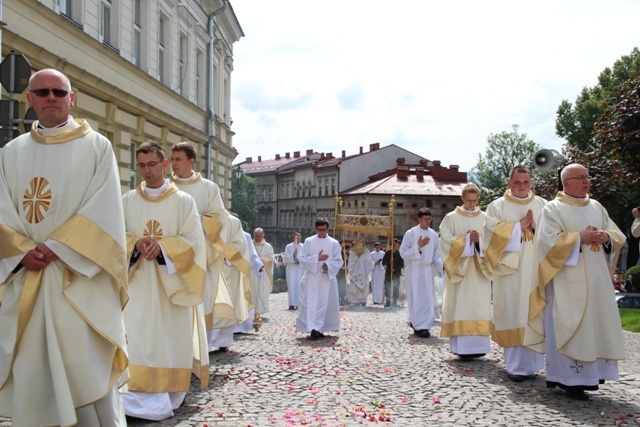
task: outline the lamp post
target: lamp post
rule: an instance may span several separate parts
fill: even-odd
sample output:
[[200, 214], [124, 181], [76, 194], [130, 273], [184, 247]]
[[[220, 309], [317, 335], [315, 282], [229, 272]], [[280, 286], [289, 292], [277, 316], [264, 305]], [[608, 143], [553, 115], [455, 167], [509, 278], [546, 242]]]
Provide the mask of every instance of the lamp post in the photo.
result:
[[235, 172], [236, 184], [239, 184], [242, 176], [242, 171], [240, 167], [241, 166], [236, 166]]

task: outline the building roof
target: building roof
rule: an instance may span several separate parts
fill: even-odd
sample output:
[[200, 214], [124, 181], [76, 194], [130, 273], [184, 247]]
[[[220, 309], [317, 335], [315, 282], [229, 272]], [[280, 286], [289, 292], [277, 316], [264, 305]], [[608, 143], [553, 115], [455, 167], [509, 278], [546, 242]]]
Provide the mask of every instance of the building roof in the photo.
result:
[[424, 175], [420, 181], [415, 174], [411, 174], [405, 179], [398, 178], [398, 174], [394, 173], [389, 176], [374, 180], [340, 193], [341, 196], [352, 195], [367, 194], [376, 195], [374, 194], [387, 195], [406, 196], [410, 195], [421, 196], [458, 196], [462, 194], [462, 190], [468, 181], [436, 180], [432, 175]]

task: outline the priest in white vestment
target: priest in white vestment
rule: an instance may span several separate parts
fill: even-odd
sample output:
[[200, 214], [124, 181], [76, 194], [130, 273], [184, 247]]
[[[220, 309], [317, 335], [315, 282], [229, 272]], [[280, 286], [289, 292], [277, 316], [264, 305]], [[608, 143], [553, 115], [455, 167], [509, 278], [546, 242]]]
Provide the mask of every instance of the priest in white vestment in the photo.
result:
[[[185, 141], [171, 146], [171, 157], [172, 173], [170, 179], [178, 188], [194, 198], [202, 223], [206, 241], [207, 264], [203, 306], [207, 335], [207, 347], [209, 351], [226, 351], [233, 345], [233, 335], [236, 325], [247, 319], [248, 307], [241, 290], [237, 288], [241, 284], [236, 280], [230, 284], [225, 277], [225, 271], [234, 268], [225, 257], [226, 237], [229, 234], [222, 231], [223, 226], [230, 223], [225, 219], [229, 215], [224, 206], [217, 184], [205, 178], [193, 170], [197, 155], [194, 147]], [[240, 239], [245, 245], [244, 236]]]
[[369, 293], [369, 280], [370, 274], [374, 266], [374, 263], [370, 253], [366, 248], [364, 241], [359, 237], [353, 244], [348, 261], [349, 280], [348, 285], [347, 296], [350, 304], [365, 306]]
[[486, 246], [484, 250], [486, 264], [493, 274], [493, 284], [492, 339], [504, 349], [504, 359], [508, 376], [514, 383], [533, 378], [535, 373], [544, 367], [544, 356], [523, 346], [524, 336], [528, 318], [530, 294], [537, 284], [537, 264], [535, 256], [534, 238], [538, 217], [547, 200], [533, 194], [530, 171], [524, 165], [513, 168], [507, 181], [509, 187], [504, 196], [497, 199], [490, 204], [486, 211], [484, 234]]
[[439, 228], [441, 239], [441, 251], [445, 271], [441, 327], [441, 337], [450, 337], [450, 351], [464, 359], [479, 357], [491, 352], [491, 276], [485, 265], [482, 250], [485, 214], [477, 207], [480, 197], [479, 189], [475, 184], [469, 183], [463, 189], [461, 197], [463, 204], [445, 216]]
[[380, 242], [374, 242], [374, 251], [370, 252], [374, 265], [371, 274], [371, 288], [373, 304], [382, 304], [384, 301], [384, 279], [385, 269], [382, 262], [385, 252], [382, 251]]
[[434, 271], [442, 272], [442, 259], [440, 253], [440, 237], [430, 226], [432, 219], [432, 214], [429, 208], [419, 208], [417, 215], [419, 224], [405, 232], [399, 251], [404, 261], [405, 271], [404, 277], [410, 325], [417, 337], [429, 338], [435, 315], [434, 298]]
[[311, 339], [317, 339], [323, 337], [325, 332], [334, 332], [339, 330], [340, 325], [338, 287], [336, 275], [343, 265], [341, 247], [338, 241], [328, 236], [329, 223], [325, 218], [318, 218], [315, 223], [316, 235], [305, 239], [299, 258], [304, 270], [301, 286], [300, 303], [296, 319], [296, 331], [310, 334]]
[[160, 146], [153, 142], [145, 142], [136, 149], [137, 168], [145, 179], [138, 188], [130, 191], [123, 196], [128, 252], [130, 256], [129, 288], [130, 300], [124, 311], [125, 326], [127, 331], [131, 378], [128, 384], [129, 392], [122, 395], [126, 415], [158, 421], [173, 416], [173, 410], [182, 404], [189, 389], [192, 370], [199, 377], [202, 388], [208, 384], [208, 356], [204, 318], [199, 317], [197, 308], [203, 301], [206, 267], [205, 240], [195, 201], [190, 195], [181, 191], [162, 175], [169, 164]]
[[273, 289], [273, 282], [274, 266], [276, 259], [273, 247], [264, 238], [264, 232], [262, 228], [256, 228], [253, 233], [253, 243], [256, 251], [264, 266], [264, 272], [260, 275], [252, 276], [251, 280], [252, 288], [252, 294], [255, 311], [259, 318], [270, 311], [269, 297]]
[[626, 357], [620, 319], [611, 280], [617, 257], [626, 239], [602, 205], [589, 197], [590, 182], [587, 169], [579, 164], [571, 164], [563, 169], [561, 176], [563, 190], [543, 208], [536, 230], [536, 242], [538, 269], [538, 286], [531, 295], [529, 314], [529, 326], [525, 333], [525, 344], [537, 351], [546, 353], [547, 367], [547, 386], [552, 388], [557, 386], [565, 390], [569, 397], [580, 400], [588, 400], [587, 390], [595, 390], [606, 380], [619, 379], [618, 362]]
[[284, 252], [284, 260], [286, 264], [286, 276], [289, 310], [295, 310], [299, 307], [300, 282], [302, 278], [303, 270], [298, 258], [298, 254], [300, 253], [302, 247], [301, 238], [301, 234], [298, 232], [294, 232], [292, 238], [292, 242], [286, 245]]
[[3, 147], [0, 158], [0, 285], [4, 292], [0, 313], [0, 417], [10, 417], [13, 426], [127, 426], [118, 388], [128, 380], [126, 344], [122, 310], [127, 301], [127, 269], [125, 233], [118, 166], [109, 140], [92, 129], [87, 121], [68, 116], [75, 99], [68, 77], [56, 70], [44, 69], [31, 76], [27, 98], [38, 117], [30, 132], [18, 137]]
[[249, 267], [250, 272], [248, 277], [249, 283], [249, 287], [248, 291], [245, 295], [250, 307], [247, 320], [237, 325], [233, 333], [244, 333], [249, 332], [252, 330], [258, 331], [260, 327], [260, 323], [256, 323], [261, 319], [256, 317], [255, 303], [254, 305], [255, 297], [252, 291], [251, 285], [253, 282], [252, 278], [256, 276], [260, 276], [264, 274], [265, 267], [255, 248], [252, 236], [247, 232], [243, 232], [248, 249]]

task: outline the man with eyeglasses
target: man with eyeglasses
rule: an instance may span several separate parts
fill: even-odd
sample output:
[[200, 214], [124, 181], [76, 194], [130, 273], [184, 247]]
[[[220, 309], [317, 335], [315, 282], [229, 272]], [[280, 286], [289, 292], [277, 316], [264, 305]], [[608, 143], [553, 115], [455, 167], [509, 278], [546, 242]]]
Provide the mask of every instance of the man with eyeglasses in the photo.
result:
[[461, 198], [463, 204], [445, 216], [439, 228], [441, 239], [441, 252], [445, 269], [441, 330], [441, 337], [449, 337], [450, 351], [464, 360], [483, 356], [491, 351], [491, 276], [486, 267], [482, 249], [483, 243], [485, 213], [478, 206], [480, 199], [480, 189], [472, 182], [463, 187]]
[[316, 235], [310, 237], [305, 240], [298, 257], [304, 271], [300, 286], [300, 302], [296, 319], [296, 332], [310, 333], [310, 338], [314, 340], [324, 337], [325, 332], [339, 331], [340, 325], [338, 287], [336, 276], [343, 265], [340, 243], [336, 240], [328, 236], [329, 222], [323, 218], [318, 218], [315, 223]]
[[172, 168], [171, 181], [180, 189], [194, 198], [202, 222], [206, 240], [207, 265], [206, 274], [206, 284], [204, 294], [204, 310], [209, 351], [217, 350], [223, 352], [227, 351], [232, 346], [234, 330], [237, 324], [247, 320], [249, 307], [245, 298], [243, 285], [244, 279], [249, 280], [249, 254], [246, 240], [241, 226], [237, 226], [224, 207], [218, 185], [193, 170], [196, 159], [195, 147], [186, 142], [181, 142], [171, 146], [171, 162]]
[[181, 405], [189, 388], [192, 370], [199, 377], [202, 388], [208, 384], [208, 353], [203, 313], [197, 308], [203, 301], [206, 266], [205, 239], [194, 199], [163, 176], [168, 164], [161, 147], [156, 142], [145, 142], [136, 149], [137, 169], [145, 178], [137, 189], [127, 192], [123, 197], [128, 253], [130, 259], [129, 288], [130, 299], [124, 311], [124, 319], [128, 340], [130, 379], [127, 392], [122, 395], [125, 413], [130, 416], [157, 421], [174, 416], [173, 410]]
[[525, 329], [528, 321], [529, 305], [529, 297], [537, 279], [537, 266], [534, 241], [538, 218], [546, 200], [534, 194], [532, 190], [532, 181], [529, 169], [521, 165], [513, 168], [507, 180], [508, 188], [503, 196], [490, 203], [486, 211], [484, 234], [486, 244], [485, 253], [485, 260], [493, 275], [492, 339], [504, 349], [504, 357], [508, 378], [515, 382], [533, 379], [536, 373], [544, 367], [544, 356], [523, 346]]
[[75, 102], [69, 79], [56, 69], [42, 69], [31, 76], [26, 98], [38, 117], [30, 133], [20, 136], [7, 144], [0, 154], [0, 282], [5, 290], [0, 311], [0, 415], [12, 418], [12, 426], [65, 425], [125, 426], [126, 422], [118, 389], [127, 379], [126, 341], [121, 311], [127, 301], [127, 267], [124, 217], [120, 200], [120, 181], [118, 168], [111, 144], [106, 138], [93, 130], [87, 121], [71, 117], [69, 113]]
[[563, 190], [542, 209], [536, 230], [536, 241], [538, 273], [537, 287], [531, 294], [529, 313], [529, 325], [525, 334], [525, 344], [538, 352], [546, 354], [547, 366], [547, 388], [561, 387], [569, 397], [580, 400], [587, 400], [590, 396], [584, 391], [595, 390], [606, 380], [619, 379], [618, 361], [626, 358], [619, 314], [611, 284], [611, 269], [615, 266], [617, 257], [625, 241], [625, 236], [611, 219], [603, 206], [589, 197], [590, 183], [587, 169], [579, 164], [571, 164], [563, 169], [561, 175]]

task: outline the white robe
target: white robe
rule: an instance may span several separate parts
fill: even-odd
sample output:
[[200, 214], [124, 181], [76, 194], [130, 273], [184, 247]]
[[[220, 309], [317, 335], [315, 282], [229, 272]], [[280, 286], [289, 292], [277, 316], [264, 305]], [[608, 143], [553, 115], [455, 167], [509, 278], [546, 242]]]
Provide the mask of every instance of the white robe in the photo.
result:
[[246, 312], [245, 307], [235, 307], [233, 294], [237, 291], [231, 288], [224, 275], [225, 266], [224, 262], [225, 242], [227, 234], [222, 231], [222, 226], [230, 224], [226, 219], [228, 213], [224, 207], [218, 185], [211, 181], [203, 178], [200, 173], [193, 173], [189, 179], [183, 179], [172, 174], [171, 179], [179, 189], [191, 195], [194, 199], [203, 224], [203, 228], [206, 238], [207, 265], [203, 307], [207, 334], [207, 346], [209, 350], [221, 347], [230, 347], [233, 339], [233, 331], [240, 317]]
[[[251, 277], [264, 275], [264, 265], [261, 260], [256, 251], [251, 235], [247, 232], [243, 232], [248, 246], [249, 261], [250, 267], [250, 274], [249, 281], [251, 281]], [[237, 333], [245, 333], [254, 330], [253, 322], [256, 311], [253, 302], [249, 311], [247, 320], [238, 324], [234, 330]], [[250, 289], [249, 295], [252, 301], [255, 299]]]
[[[302, 243], [295, 244], [293, 241], [285, 247], [284, 256], [284, 260], [286, 264], [286, 276], [288, 295], [288, 300], [289, 306], [293, 306], [295, 307], [299, 306], [300, 283], [303, 273], [303, 269], [298, 259], [298, 255], [300, 252], [302, 247]], [[293, 252], [297, 249], [295, 257]]]
[[[0, 282], [4, 291], [0, 314], [0, 415], [13, 418], [12, 424], [19, 426], [44, 425], [69, 425], [90, 420], [89, 413], [96, 414], [109, 425], [127, 425], [116, 387], [128, 378], [125, 331], [121, 311], [127, 301], [126, 247], [118, 168], [110, 141], [91, 129], [87, 121], [70, 119], [64, 127], [53, 129], [39, 129], [35, 122], [30, 134], [21, 135], [5, 146], [0, 155]], [[23, 267], [14, 273], [25, 254], [42, 242], [60, 257], [42, 270], [28, 271]], [[30, 315], [19, 319], [18, 314], [30, 308]], [[24, 330], [19, 338], [15, 332]]]
[[251, 280], [252, 294], [255, 311], [261, 315], [270, 312], [269, 297], [273, 287], [273, 281], [274, 265], [276, 261], [275, 254], [272, 245], [264, 240], [260, 243], [253, 242], [257, 253], [265, 267], [263, 273], [264, 274], [252, 276]]
[[[414, 329], [419, 330], [429, 330], [433, 325], [435, 313], [434, 308], [434, 291], [433, 287], [434, 269], [441, 272], [443, 266], [440, 254], [440, 239], [437, 233], [431, 228], [423, 229], [419, 226], [415, 226], [407, 231], [404, 236], [399, 250], [405, 264], [405, 271], [404, 276], [409, 319]], [[418, 240], [426, 236], [430, 237], [430, 242], [420, 249], [418, 245]]]
[[131, 379], [128, 385], [129, 393], [122, 396], [126, 412], [130, 416], [156, 420], [172, 416], [181, 395], [189, 390], [192, 369], [197, 374], [203, 387], [208, 384], [208, 355], [204, 325], [204, 318], [197, 315], [197, 307], [203, 303], [206, 268], [205, 240], [194, 199], [171, 183], [159, 198], [151, 198], [146, 195], [144, 181], [136, 190], [132, 190], [123, 196], [124, 209], [129, 251], [133, 253], [137, 241], [144, 237], [151, 237], [160, 244], [167, 265], [160, 265], [156, 259], [148, 261], [141, 255], [131, 269], [129, 276], [130, 301], [124, 311], [124, 317], [129, 346]]
[[384, 303], [384, 275], [385, 269], [382, 264], [382, 260], [384, 256], [384, 252], [380, 250], [376, 251], [372, 251], [370, 252], [374, 265], [371, 274], [371, 280], [372, 298], [374, 303]]
[[[340, 244], [334, 239], [328, 236], [321, 238], [315, 235], [305, 240], [299, 259], [304, 269], [301, 285], [300, 303], [296, 319], [296, 332], [310, 333], [313, 329], [322, 332], [338, 331], [340, 326], [338, 288], [336, 276], [343, 264]], [[320, 251], [330, 257], [325, 261], [318, 261], [318, 255]], [[325, 273], [321, 266], [326, 263], [328, 269]]]
[[369, 275], [374, 266], [374, 263], [370, 253], [366, 251], [359, 255], [355, 250], [351, 250], [348, 260], [349, 284], [347, 293], [349, 302], [352, 304], [366, 304], [369, 292]]
[[526, 215], [528, 210], [532, 210], [534, 220], [537, 224], [541, 210], [547, 201], [531, 193], [524, 199], [515, 198], [508, 189], [504, 196], [492, 202], [488, 207], [486, 212], [484, 237], [486, 246], [484, 250], [486, 263], [493, 273], [492, 339], [504, 348], [505, 363], [508, 374], [530, 376], [544, 367], [544, 356], [522, 346], [528, 318], [529, 296], [537, 283], [537, 264], [535, 256], [534, 236], [531, 229], [522, 233], [520, 222]]
[[[559, 192], [555, 199], [549, 202], [542, 210], [536, 232], [538, 272], [538, 286], [531, 295], [528, 327], [525, 333], [525, 344], [537, 351], [547, 353], [547, 380], [571, 386], [577, 385], [597, 387], [599, 379], [617, 379], [617, 361], [625, 358], [624, 343], [618, 310], [611, 281], [611, 267], [615, 266], [615, 260], [625, 241], [625, 237], [600, 203], [587, 197], [583, 199], [576, 199]], [[581, 244], [579, 232], [591, 226], [606, 231], [611, 238], [612, 246], [610, 254], [605, 254], [604, 245]]]
[[[441, 337], [450, 337], [450, 349], [452, 353], [461, 355], [470, 354], [488, 354], [491, 349], [490, 337], [491, 327], [491, 285], [490, 274], [486, 271], [481, 251], [485, 213], [476, 208], [473, 213], [466, 212], [462, 207], [457, 207], [454, 211], [447, 214], [440, 225], [441, 249], [445, 272], [441, 328]], [[471, 229], [480, 233], [480, 241], [478, 245], [472, 244], [468, 234]]]

